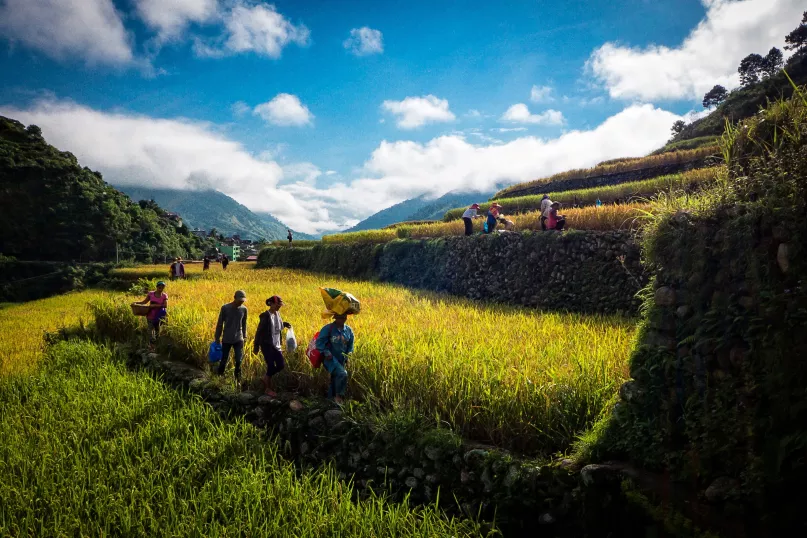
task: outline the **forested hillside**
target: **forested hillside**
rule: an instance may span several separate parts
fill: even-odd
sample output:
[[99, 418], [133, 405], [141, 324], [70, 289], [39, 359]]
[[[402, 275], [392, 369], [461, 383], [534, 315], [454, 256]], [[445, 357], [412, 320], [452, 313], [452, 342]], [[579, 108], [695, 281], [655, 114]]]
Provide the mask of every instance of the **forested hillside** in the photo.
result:
[[158, 205], [149, 202], [136, 203], [104, 181], [100, 173], [81, 166], [73, 154], [56, 149], [44, 140], [38, 127], [34, 125], [26, 127], [14, 120], [0, 116], [0, 199], [2, 203], [0, 214], [0, 253], [26, 260], [81, 261], [99, 261], [121, 259], [144, 261], [160, 260], [176, 256], [201, 256], [207, 245], [188, 231], [186, 227], [176, 227]]

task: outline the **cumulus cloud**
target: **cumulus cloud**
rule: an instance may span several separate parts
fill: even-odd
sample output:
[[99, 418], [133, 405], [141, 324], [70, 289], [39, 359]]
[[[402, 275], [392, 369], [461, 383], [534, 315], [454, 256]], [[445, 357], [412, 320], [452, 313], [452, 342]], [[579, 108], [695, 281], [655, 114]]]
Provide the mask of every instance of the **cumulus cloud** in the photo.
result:
[[383, 53], [383, 40], [382, 33], [378, 30], [372, 29], [368, 27], [350, 29], [350, 37], [343, 42], [343, 47], [356, 56], [362, 56]]
[[351, 179], [322, 187], [317, 184], [323, 173], [314, 163], [299, 162], [283, 166], [270, 159], [273, 155], [254, 156], [239, 143], [230, 139], [216, 125], [180, 119], [162, 119], [132, 114], [100, 112], [71, 102], [40, 101], [24, 109], [0, 107], [0, 114], [41, 126], [47, 140], [61, 149], [73, 152], [83, 164], [100, 171], [111, 184], [181, 189], [216, 188], [254, 211], [271, 213], [294, 228], [307, 233], [335, 231], [405, 199], [424, 194], [438, 196], [452, 190], [487, 191], [498, 185], [525, 181], [573, 168], [588, 167], [606, 159], [644, 155], [666, 143], [671, 124], [682, 117], [649, 105], [632, 105], [591, 130], [567, 132], [553, 140], [528, 136], [505, 142], [472, 144], [461, 134], [442, 136], [425, 143], [411, 141], [381, 142]]
[[455, 116], [449, 109], [449, 104], [447, 100], [437, 98], [434, 94], [421, 97], [407, 97], [401, 101], [385, 100], [382, 104], [382, 109], [396, 116], [396, 123], [399, 128], [406, 129], [418, 128], [428, 123], [447, 122], [455, 120]]
[[151, 28], [157, 30], [160, 38], [166, 40], [178, 37], [190, 23], [202, 23], [210, 20], [216, 16], [218, 8], [218, 0], [134, 0], [137, 12], [141, 19]]
[[531, 114], [527, 105], [522, 103], [511, 105], [501, 117], [501, 121], [505, 121], [513, 123], [522, 123], [538, 125], [562, 125], [564, 122], [563, 114], [559, 111], [551, 109], [547, 110], [540, 114]]
[[118, 66], [134, 63], [135, 59], [131, 45], [131, 38], [125, 29], [120, 16], [111, 0], [4, 0], [0, 5], [0, 34], [14, 43], [19, 43], [57, 60], [79, 57], [89, 64], [102, 64]]
[[270, 101], [259, 105], [254, 108], [253, 113], [271, 124], [281, 126], [298, 126], [309, 125], [314, 117], [308, 108], [302, 104], [298, 97], [294, 95], [285, 93], [281, 93], [276, 96]]
[[533, 85], [531, 89], [530, 96], [530, 100], [536, 103], [552, 101], [555, 99], [552, 96], [552, 88], [548, 86], [541, 86]]
[[654, 45], [644, 48], [633, 48], [608, 42], [592, 53], [588, 65], [595, 77], [605, 86], [613, 98], [650, 100], [659, 99], [698, 99], [717, 83], [732, 89], [740, 83], [736, 70], [742, 58], [753, 52], [764, 54], [773, 46], [784, 45], [784, 36], [797, 25], [805, 8], [804, 0], [701, 0], [707, 11], [705, 17], [678, 47]]
[[279, 58], [284, 48], [289, 44], [294, 43], [302, 46], [308, 44], [310, 32], [306, 26], [292, 24], [288, 19], [278, 12], [273, 5], [261, 4], [252, 5], [244, 0], [238, 0], [228, 12], [222, 14], [225, 31], [215, 42], [211, 43], [197, 39], [194, 49], [199, 56], [220, 57], [241, 53], [251, 52], [272, 58]]

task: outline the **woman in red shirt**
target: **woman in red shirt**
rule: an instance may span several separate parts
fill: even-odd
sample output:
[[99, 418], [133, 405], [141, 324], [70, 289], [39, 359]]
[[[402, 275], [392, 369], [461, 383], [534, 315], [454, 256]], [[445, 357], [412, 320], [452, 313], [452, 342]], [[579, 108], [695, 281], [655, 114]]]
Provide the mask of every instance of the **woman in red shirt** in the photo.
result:
[[560, 206], [560, 202], [555, 202], [551, 204], [547, 220], [547, 228], [550, 230], [557, 230], [559, 231], [563, 229], [566, 221], [564, 216], [558, 214], [558, 210]]

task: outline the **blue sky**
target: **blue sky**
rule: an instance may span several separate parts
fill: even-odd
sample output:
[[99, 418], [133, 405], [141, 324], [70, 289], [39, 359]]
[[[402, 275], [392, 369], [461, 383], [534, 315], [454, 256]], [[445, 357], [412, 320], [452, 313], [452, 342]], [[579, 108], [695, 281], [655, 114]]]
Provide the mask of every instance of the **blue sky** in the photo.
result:
[[803, 7], [797, 0], [539, 0], [498, 3], [479, 1], [308, 2], [233, 0], [0, 0], [0, 67], [8, 76], [0, 78], [0, 113], [41, 126], [47, 139], [103, 172], [110, 182], [181, 188], [216, 187], [256, 211], [269, 211], [304, 232], [334, 231], [404, 198], [426, 193], [437, 196], [449, 190], [482, 190], [620, 156], [644, 154], [665, 142], [672, 122], [699, 108], [700, 96], [715, 83], [736, 86], [736, 65], [744, 55], [782, 45], [785, 35], [798, 25]]

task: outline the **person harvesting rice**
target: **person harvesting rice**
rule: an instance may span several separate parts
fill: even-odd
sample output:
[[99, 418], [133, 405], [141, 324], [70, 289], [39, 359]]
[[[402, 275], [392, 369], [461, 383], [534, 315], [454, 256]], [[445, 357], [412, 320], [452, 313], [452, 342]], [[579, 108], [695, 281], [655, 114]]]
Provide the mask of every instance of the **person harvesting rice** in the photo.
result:
[[149, 331], [150, 349], [153, 349], [159, 336], [160, 327], [167, 316], [168, 297], [165, 291], [166, 284], [162, 281], [157, 281], [155, 291], [148, 292], [147, 297], [142, 301], [136, 302], [135, 304], [149, 305], [149, 312], [146, 314], [147, 324]]

